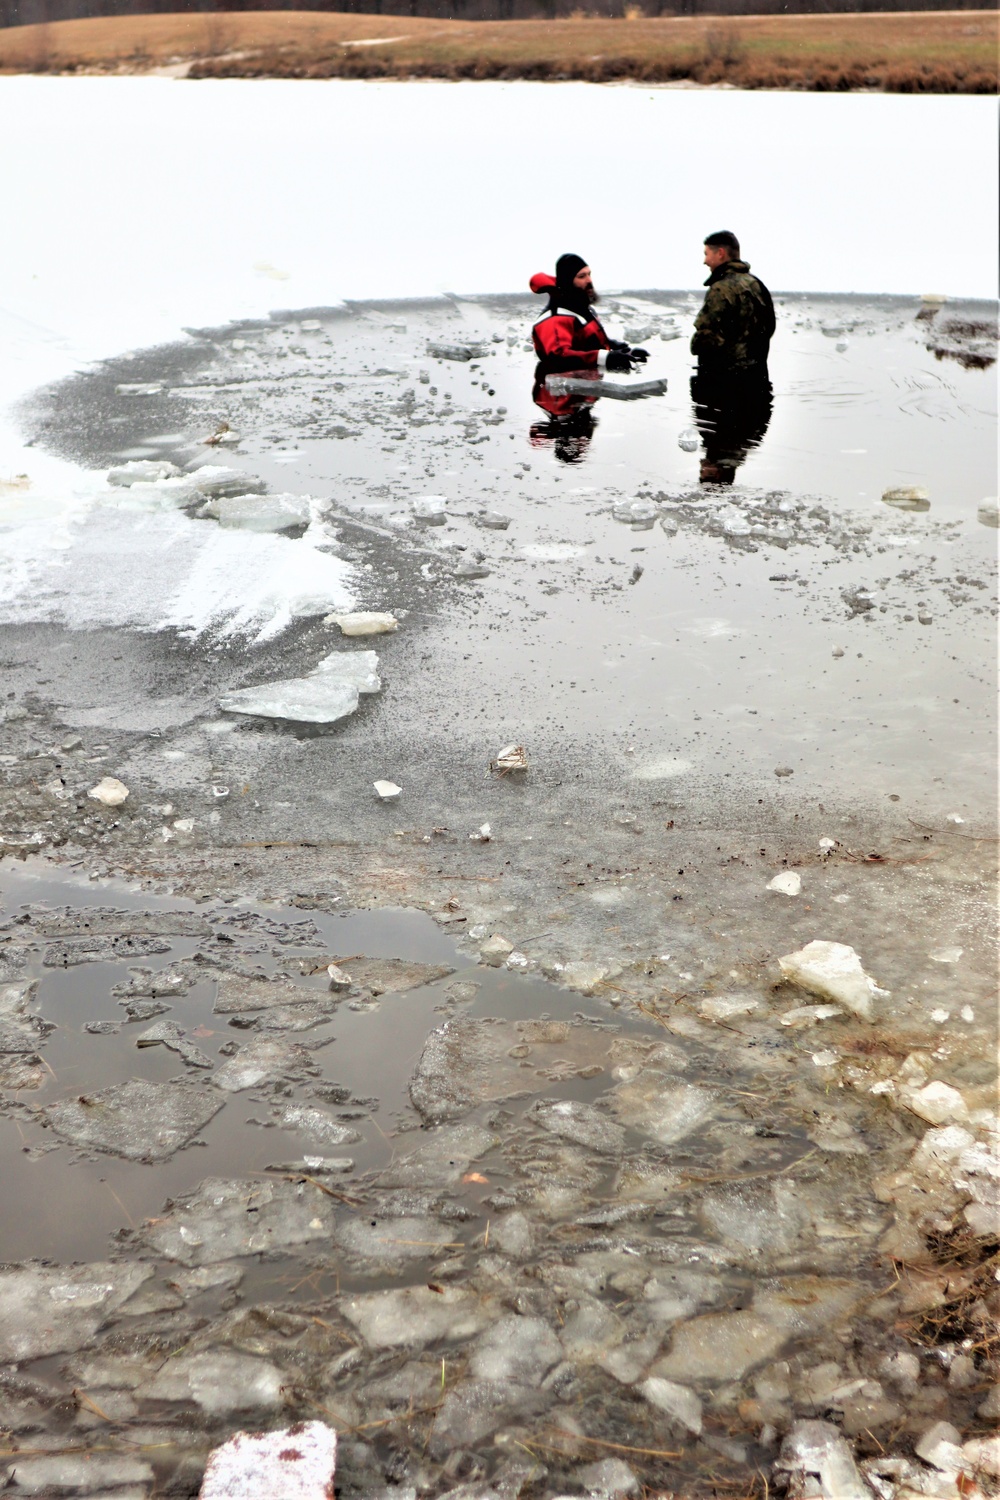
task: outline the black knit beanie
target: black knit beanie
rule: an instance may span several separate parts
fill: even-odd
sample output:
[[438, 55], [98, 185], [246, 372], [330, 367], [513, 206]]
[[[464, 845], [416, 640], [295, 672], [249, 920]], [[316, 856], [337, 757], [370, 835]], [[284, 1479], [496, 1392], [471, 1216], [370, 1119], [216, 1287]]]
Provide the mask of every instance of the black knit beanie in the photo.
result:
[[558, 286], [567, 288], [572, 287], [574, 277], [589, 263], [577, 254], [568, 253], [559, 257], [556, 263], [556, 281]]

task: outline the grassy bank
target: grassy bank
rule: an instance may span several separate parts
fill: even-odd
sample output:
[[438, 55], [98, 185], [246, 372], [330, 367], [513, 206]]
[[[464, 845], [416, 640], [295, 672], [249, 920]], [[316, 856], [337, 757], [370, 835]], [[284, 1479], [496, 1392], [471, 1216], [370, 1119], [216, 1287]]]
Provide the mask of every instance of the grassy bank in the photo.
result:
[[997, 93], [998, 15], [992, 11], [836, 15], [606, 19], [586, 17], [554, 21], [467, 22], [405, 17], [311, 12], [239, 12], [95, 18], [8, 29], [0, 32], [0, 72], [145, 72], [167, 70], [193, 77], [393, 78], [638, 80], [830, 91], [865, 88], [896, 92]]

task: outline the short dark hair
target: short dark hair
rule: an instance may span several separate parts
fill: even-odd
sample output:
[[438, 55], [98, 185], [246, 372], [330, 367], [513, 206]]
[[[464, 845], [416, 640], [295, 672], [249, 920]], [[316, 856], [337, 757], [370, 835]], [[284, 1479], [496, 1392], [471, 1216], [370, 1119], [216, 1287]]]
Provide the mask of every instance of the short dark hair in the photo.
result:
[[740, 258], [740, 245], [738, 239], [731, 231], [723, 230], [708, 235], [704, 241], [704, 246], [723, 248], [727, 249], [733, 258]]

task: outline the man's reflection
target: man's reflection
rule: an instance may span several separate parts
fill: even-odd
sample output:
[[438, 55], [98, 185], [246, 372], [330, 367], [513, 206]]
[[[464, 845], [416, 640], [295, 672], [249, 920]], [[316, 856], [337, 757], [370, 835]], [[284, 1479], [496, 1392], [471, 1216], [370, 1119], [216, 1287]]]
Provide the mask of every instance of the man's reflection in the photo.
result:
[[537, 378], [537, 371], [532, 393], [534, 403], [548, 414], [548, 421], [532, 423], [529, 434], [532, 448], [552, 447], [556, 460], [569, 464], [580, 463], [585, 456], [597, 425], [593, 410], [596, 398], [589, 398], [574, 394], [554, 394], [546, 388], [544, 376]]
[[703, 450], [699, 476], [702, 483], [732, 485], [738, 469], [751, 451], [759, 445], [768, 428], [772, 412], [772, 387], [765, 368], [764, 373], [746, 372], [707, 375], [699, 372], [691, 378], [691, 391], [696, 423], [702, 436]]

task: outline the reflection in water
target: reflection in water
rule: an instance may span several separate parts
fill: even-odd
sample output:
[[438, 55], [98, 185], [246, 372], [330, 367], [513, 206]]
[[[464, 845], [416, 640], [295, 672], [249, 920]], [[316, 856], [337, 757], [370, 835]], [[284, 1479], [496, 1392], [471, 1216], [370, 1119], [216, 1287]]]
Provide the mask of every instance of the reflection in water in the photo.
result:
[[701, 433], [704, 449], [699, 475], [701, 483], [733, 484], [737, 470], [751, 451], [759, 445], [767, 431], [772, 413], [772, 388], [765, 366], [758, 370], [732, 371], [708, 375], [700, 372], [691, 378], [691, 391], [696, 423]]
[[541, 448], [551, 446], [555, 456], [561, 463], [574, 464], [581, 462], [587, 453], [597, 423], [593, 410], [596, 398], [582, 397], [576, 394], [554, 394], [547, 389], [542, 364], [535, 371], [532, 399], [548, 416], [548, 421], [532, 423], [529, 436], [532, 447]]

